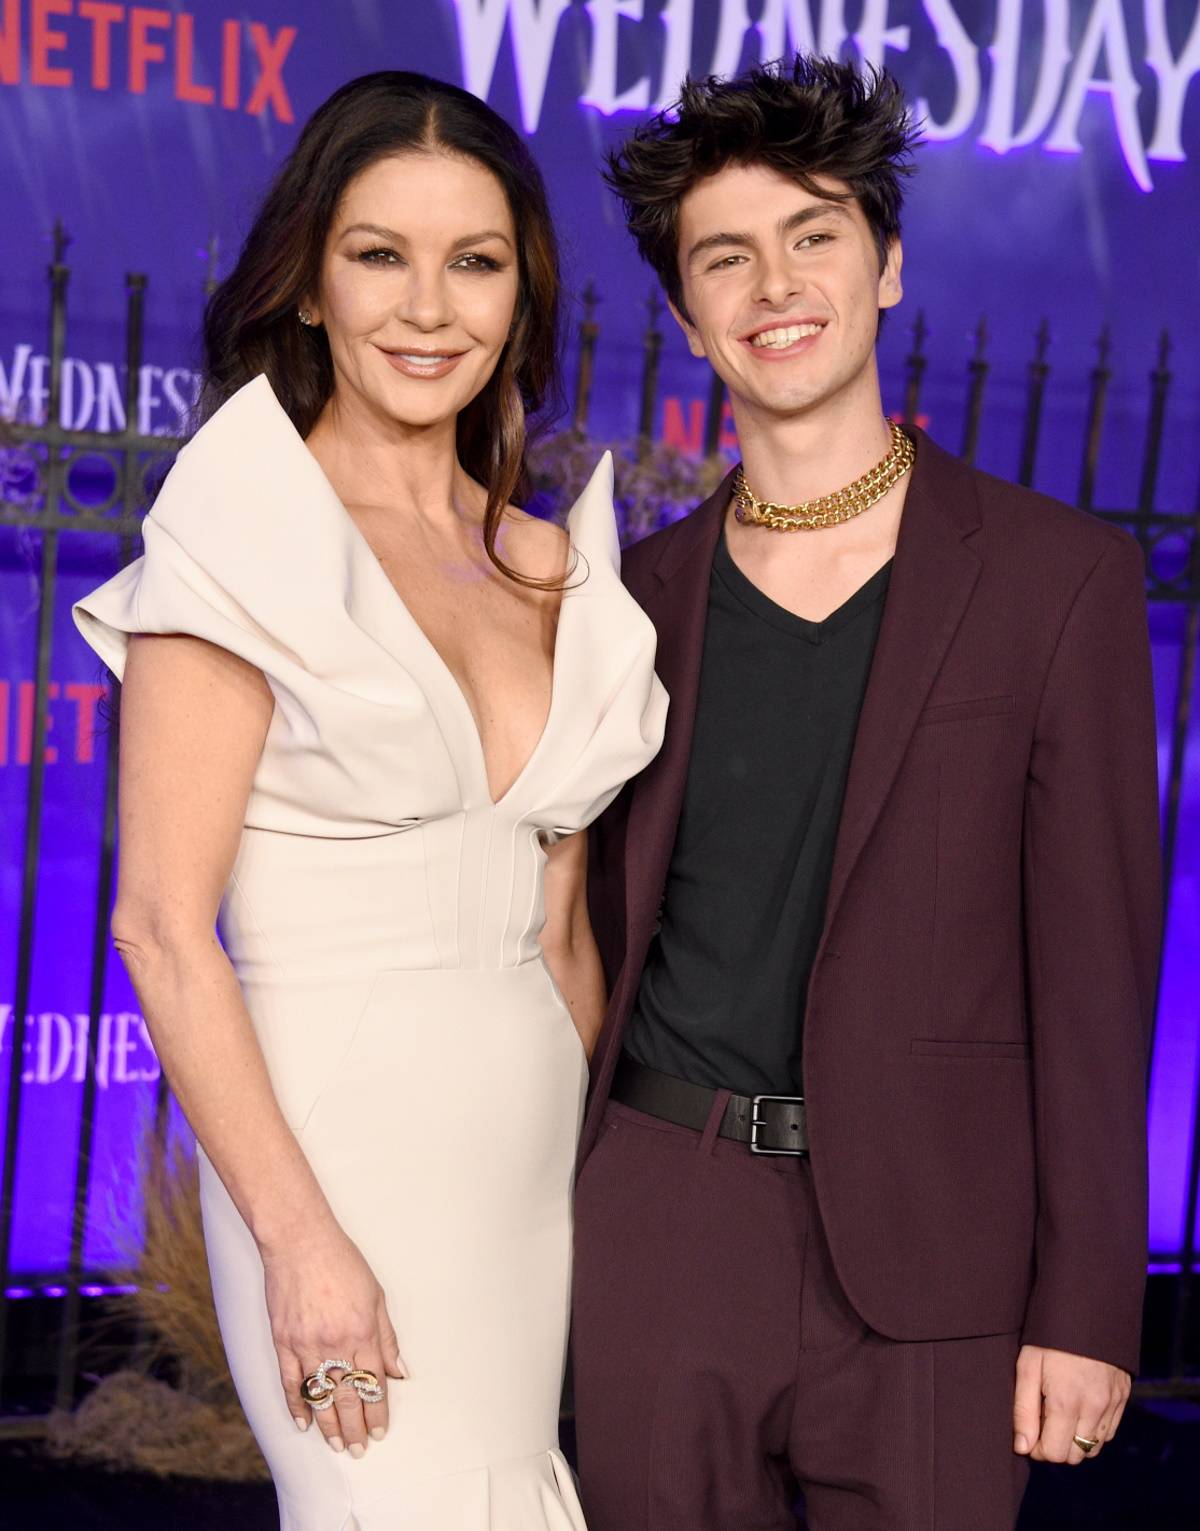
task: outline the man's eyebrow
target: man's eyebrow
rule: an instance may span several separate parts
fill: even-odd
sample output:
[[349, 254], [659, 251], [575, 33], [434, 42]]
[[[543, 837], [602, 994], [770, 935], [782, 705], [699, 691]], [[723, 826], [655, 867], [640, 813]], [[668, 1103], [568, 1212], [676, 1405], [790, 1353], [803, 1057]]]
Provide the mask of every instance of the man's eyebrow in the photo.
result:
[[[830, 200], [812, 204], [791, 214], [780, 220], [777, 226], [780, 233], [785, 234], [819, 219], [830, 216], [847, 220], [850, 215], [840, 202]], [[690, 248], [687, 254], [687, 264], [691, 263], [697, 256], [717, 248], [738, 247], [753, 247], [757, 242], [755, 236], [747, 232], [733, 231], [717, 231], [698, 240]]]
[[703, 237], [694, 243], [687, 253], [687, 263], [689, 264], [699, 255], [717, 248], [732, 246], [752, 246], [757, 242], [752, 234], [743, 232], [719, 231]]
[[778, 226], [780, 233], [788, 233], [796, 228], [829, 216], [840, 219], [850, 219], [850, 214], [842, 201], [824, 200], [801, 209], [780, 221]]
[[[343, 230], [343, 236], [357, 232], [365, 232], [398, 244], [407, 243], [406, 237], [398, 232], [384, 226], [362, 222], [350, 226]], [[491, 240], [500, 240], [511, 247], [512, 242], [508, 235], [498, 230], [484, 230], [458, 238], [451, 247], [457, 249]]]

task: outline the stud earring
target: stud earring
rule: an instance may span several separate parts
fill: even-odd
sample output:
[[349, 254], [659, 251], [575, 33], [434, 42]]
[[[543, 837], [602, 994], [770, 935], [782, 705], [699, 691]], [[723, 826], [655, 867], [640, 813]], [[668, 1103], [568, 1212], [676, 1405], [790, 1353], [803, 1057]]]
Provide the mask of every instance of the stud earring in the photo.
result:
[[310, 311], [304, 307], [298, 310], [298, 319], [302, 326], [310, 327], [314, 324]]

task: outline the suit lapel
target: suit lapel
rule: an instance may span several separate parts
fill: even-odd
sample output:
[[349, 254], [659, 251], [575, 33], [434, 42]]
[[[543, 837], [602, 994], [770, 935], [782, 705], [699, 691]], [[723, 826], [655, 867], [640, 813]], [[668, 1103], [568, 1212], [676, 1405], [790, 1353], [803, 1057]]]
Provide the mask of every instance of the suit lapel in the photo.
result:
[[664, 744], [658, 756], [635, 783], [627, 825], [625, 866], [628, 952], [652, 923], [665, 878], [679, 820], [690, 755], [703, 650], [712, 560], [733, 485], [731, 473], [716, 491], [679, 525], [665, 544], [652, 574], [658, 588], [644, 603], [658, 633], [656, 668], [670, 699]]
[[917, 431], [918, 451], [902, 517], [884, 612], [853, 749], [836, 846], [819, 960], [847, 885], [891, 790], [922, 708], [964, 614], [981, 569], [980, 558], [965, 540], [980, 524], [976, 494], [970, 471]]
[[[901, 523], [885, 609], [855, 741], [834, 858], [821, 952], [850, 878], [890, 792], [919, 715], [964, 614], [981, 569], [980, 559], [967, 540], [980, 523], [972, 472], [917, 430], [918, 449]], [[640, 958], [665, 880], [681, 809], [692, 742], [704, 640], [712, 560], [732, 491], [732, 475], [667, 539], [653, 573], [657, 588], [644, 603], [658, 630], [658, 673], [671, 699], [663, 749], [634, 785], [626, 834], [627, 954]]]

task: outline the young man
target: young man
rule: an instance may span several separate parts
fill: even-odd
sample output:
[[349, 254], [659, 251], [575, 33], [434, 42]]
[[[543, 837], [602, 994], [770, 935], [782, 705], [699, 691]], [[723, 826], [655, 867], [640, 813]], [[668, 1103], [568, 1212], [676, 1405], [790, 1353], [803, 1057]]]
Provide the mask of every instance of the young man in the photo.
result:
[[729, 388], [743, 462], [709, 501], [627, 553], [625, 580], [659, 629], [659, 672], [672, 698], [664, 751], [600, 821], [592, 847], [591, 909], [613, 996], [593, 1075], [576, 1209], [575, 1397], [583, 1499], [591, 1531], [782, 1531], [795, 1525], [798, 1488], [813, 1531], [1003, 1531], [1015, 1522], [1029, 1458], [1079, 1464], [1116, 1431], [1136, 1366], [1145, 1262], [1143, 1090], [1160, 921], [1155, 736], [1141, 552], [1130, 536], [1082, 513], [966, 468], [918, 430], [893, 431], [883, 416], [874, 348], [880, 313], [901, 299], [900, 180], [916, 137], [897, 85], [828, 60], [793, 65], [688, 86], [676, 114], [651, 121], [611, 160], [610, 181], [696, 355], [705, 355]]

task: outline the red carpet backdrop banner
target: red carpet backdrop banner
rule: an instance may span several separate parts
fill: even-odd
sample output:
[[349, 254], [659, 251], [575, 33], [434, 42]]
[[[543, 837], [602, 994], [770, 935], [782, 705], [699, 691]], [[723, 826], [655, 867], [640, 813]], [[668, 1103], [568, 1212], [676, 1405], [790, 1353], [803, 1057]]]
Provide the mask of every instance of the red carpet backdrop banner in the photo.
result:
[[[1053, 375], [1038, 464], [1038, 486], [1071, 499], [1078, 474], [1082, 414], [1098, 330], [1110, 326], [1114, 372], [1096, 502], [1125, 510], [1136, 500], [1148, 373], [1162, 329], [1171, 331], [1173, 380], [1158, 505], [1188, 513], [1195, 506], [1200, 369], [1195, 313], [1200, 276], [1200, 7], [1195, 0], [342, 0], [264, 0], [148, 6], [104, 0], [0, 0], [0, 418], [44, 420], [48, 389], [46, 272], [56, 219], [69, 235], [68, 336], [60, 419], [71, 427], [111, 431], [123, 425], [125, 273], [148, 274], [146, 346], [136, 392], [139, 429], [168, 435], [184, 430], [197, 385], [196, 329], [206, 277], [226, 271], [262, 192], [312, 110], [346, 79], [380, 68], [416, 69], [463, 84], [523, 129], [548, 178], [573, 295], [594, 280], [601, 328], [590, 428], [607, 439], [635, 432], [649, 283], [597, 174], [603, 153], [644, 114], [671, 102], [685, 73], [724, 72], [795, 49], [850, 53], [893, 70], [909, 90], [927, 135], [906, 213], [906, 305], [884, 331], [882, 361], [889, 407], [898, 408], [914, 313], [922, 309], [930, 337], [921, 419], [951, 448], [960, 440], [969, 337], [984, 314], [990, 327], [992, 372], [979, 463], [1009, 476], [1015, 471], [1032, 334], [1047, 319]], [[51, 669], [46, 798], [14, 1233], [14, 1267], [34, 1280], [66, 1262], [80, 1092], [87, 1047], [87, 989], [102, 781], [105, 679], [69, 624], [69, 602], [116, 568], [115, 537], [64, 536]], [[38, 537], [0, 526], [0, 1073], [7, 1078], [26, 790], [31, 752]], [[1187, 779], [1154, 1101], [1154, 1244], [1178, 1249], [1196, 1057], [1198, 794], [1195, 765]], [[99, 1117], [86, 1263], [95, 1272], [119, 1262], [122, 1228], [135, 1225], [134, 1148], [153, 1100], [159, 1069], [133, 994], [114, 959], [98, 1039]], [[670, 334], [662, 355], [656, 431], [686, 450], [699, 451], [707, 375]], [[1179, 656], [1179, 613], [1154, 613], [1165, 742]]]

